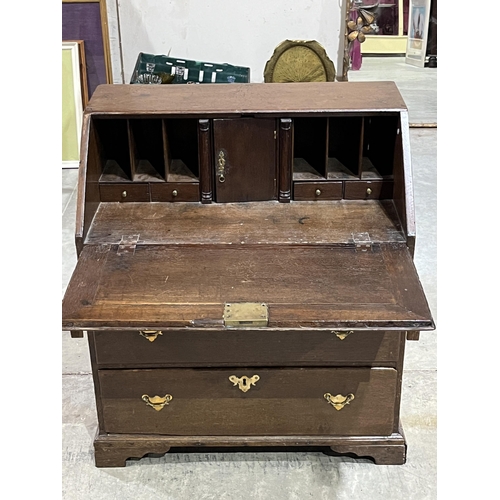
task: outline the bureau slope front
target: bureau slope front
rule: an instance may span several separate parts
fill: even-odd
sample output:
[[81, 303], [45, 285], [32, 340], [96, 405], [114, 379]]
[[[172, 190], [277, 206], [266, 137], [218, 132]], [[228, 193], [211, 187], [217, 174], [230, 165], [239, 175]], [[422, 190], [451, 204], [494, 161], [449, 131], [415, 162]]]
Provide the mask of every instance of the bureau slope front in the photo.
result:
[[405, 244], [373, 245], [369, 250], [340, 246], [269, 246], [155, 245], [87, 245], [81, 254], [67, 290], [63, 306], [63, 328], [70, 330], [135, 329], [224, 329], [224, 305], [238, 303], [262, 303], [268, 308], [267, 329], [295, 329], [312, 328], [388, 330], [425, 330], [433, 328], [433, 321], [413, 263]]

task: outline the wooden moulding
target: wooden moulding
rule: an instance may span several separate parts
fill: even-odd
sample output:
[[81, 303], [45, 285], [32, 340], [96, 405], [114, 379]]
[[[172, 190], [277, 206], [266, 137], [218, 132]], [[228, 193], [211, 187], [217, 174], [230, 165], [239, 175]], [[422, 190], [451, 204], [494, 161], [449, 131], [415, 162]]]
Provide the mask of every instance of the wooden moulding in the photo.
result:
[[281, 448], [290, 447], [329, 447], [336, 455], [354, 455], [360, 458], [370, 458], [378, 465], [400, 465], [406, 463], [406, 443], [401, 428], [400, 431], [389, 436], [336, 437], [332, 436], [321, 437], [315, 436], [206, 436], [184, 437], [169, 436], [100, 434], [96, 436], [94, 443], [95, 463], [96, 467], [126, 467], [126, 461], [131, 458], [141, 458], [149, 454], [166, 454], [172, 447], [187, 448], [193, 447], [220, 448], [277, 447]]
[[279, 142], [279, 191], [279, 202], [289, 203], [291, 199], [291, 179], [293, 164], [292, 130], [292, 119], [280, 119]]
[[201, 197], [201, 202], [204, 204], [212, 203], [213, 197], [213, 180], [212, 171], [213, 167], [212, 162], [212, 153], [210, 120], [206, 119], [200, 119], [198, 127], [199, 154], [199, 158]]

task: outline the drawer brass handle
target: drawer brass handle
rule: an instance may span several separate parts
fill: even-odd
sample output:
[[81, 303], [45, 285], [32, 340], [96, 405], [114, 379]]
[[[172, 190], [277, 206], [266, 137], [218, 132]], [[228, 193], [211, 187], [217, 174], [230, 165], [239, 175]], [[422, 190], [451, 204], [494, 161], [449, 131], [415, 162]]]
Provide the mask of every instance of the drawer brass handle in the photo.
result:
[[371, 188], [367, 188], [366, 193], [368, 196], [372, 194], [372, 192]]
[[321, 190], [320, 189], [316, 189], [315, 191], [315, 195], [318, 196], [322, 195], [321, 194]]
[[342, 409], [346, 405], [350, 403], [355, 397], [355, 396], [351, 393], [346, 396], [340, 394], [333, 396], [329, 393], [324, 394], [324, 399], [330, 404], [338, 411]]
[[121, 194], [122, 199], [123, 198], [126, 198], [127, 196], [127, 192], [125, 189]]
[[218, 157], [218, 164], [217, 173], [219, 182], [221, 183], [225, 182], [225, 167], [226, 161], [225, 156], [223, 151], [220, 151]]
[[343, 340], [348, 336], [354, 332], [352, 331], [331, 331], [341, 340]]
[[178, 191], [174, 189], [172, 192], [172, 195], [173, 197], [177, 197], [178, 195]]
[[141, 399], [149, 406], [153, 407], [157, 412], [163, 409], [166, 404], [167, 406], [174, 396], [167, 394], [163, 397], [157, 396], [151, 397], [145, 393]]
[[139, 334], [147, 339], [151, 342], [154, 342], [159, 335], [163, 335], [164, 334], [160, 331], [150, 330], [143, 330], [145, 331], [140, 331]]
[[229, 379], [233, 384], [234, 386], [238, 385], [239, 389], [243, 392], [247, 392], [260, 378], [257, 374], [251, 377], [243, 376], [239, 378], [234, 375], [233, 375], [229, 377]]

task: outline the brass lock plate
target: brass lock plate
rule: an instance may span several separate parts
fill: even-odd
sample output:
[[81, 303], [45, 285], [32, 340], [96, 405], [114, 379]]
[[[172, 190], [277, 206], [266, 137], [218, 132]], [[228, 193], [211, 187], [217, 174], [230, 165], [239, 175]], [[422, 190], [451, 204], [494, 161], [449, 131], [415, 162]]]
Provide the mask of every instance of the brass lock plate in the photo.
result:
[[263, 327], [268, 325], [268, 309], [267, 304], [263, 303], [247, 302], [245, 303], [225, 303], [224, 312], [224, 326], [232, 328], [259, 327]]

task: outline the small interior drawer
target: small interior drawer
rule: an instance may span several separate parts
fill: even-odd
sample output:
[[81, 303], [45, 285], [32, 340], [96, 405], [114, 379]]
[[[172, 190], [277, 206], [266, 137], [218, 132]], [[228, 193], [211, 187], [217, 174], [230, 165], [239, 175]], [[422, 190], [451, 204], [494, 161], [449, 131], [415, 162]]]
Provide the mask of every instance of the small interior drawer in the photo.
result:
[[112, 183], [106, 184], [102, 183], [99, 185], [100, 193], [100, 198], [102, 202], [149, 202], [150, 198], [149, 183]]
[[200, 200], [200, 193], [199, 184], [195, 183], [163, 183], [161, 184], [157, 183], [150, 186], [151, 192], [151, 202], [172, 202], [176, 201], [189, 202], [195, 202]]
[[195, 331], [97, 331], [93, 333], [97, 365], [101, 368], [122, 368], [236, 366], [312, 366], [316, 365], [329, 366], [361, 365], [366, 366], [385, 365], [395, 366], [398, 360], [404, 332], [392, 331], [347, 331], [343, 332], [327, 331], [254, 331], [246, 330], [238, 330], [213, 332]]
[[330, 181], [326, 182], [294, 182], [294, 192], [293, 199], [297, 201], [318, 200], [316, 201], [327, 200], [338, 200], [342, 199], [342, 182]]
[[393, 196], [393, 180], [382, 180], [380, 181], [346, 181], [344, 189], [344, 198], [352, 200], [367, 199], [391, 199]]
[[98, 374], [105, 432], [115, 433], [186, 435], [333, 435], [339, 436], [372, 435], [390, 435], [393, 431], [397, 382], [397, 370], [390, 368], [315, 368], [276, 369], [248, 367], [247, 368], [211, 369], [99, 370]]

